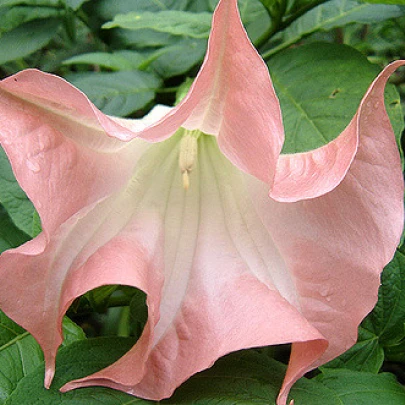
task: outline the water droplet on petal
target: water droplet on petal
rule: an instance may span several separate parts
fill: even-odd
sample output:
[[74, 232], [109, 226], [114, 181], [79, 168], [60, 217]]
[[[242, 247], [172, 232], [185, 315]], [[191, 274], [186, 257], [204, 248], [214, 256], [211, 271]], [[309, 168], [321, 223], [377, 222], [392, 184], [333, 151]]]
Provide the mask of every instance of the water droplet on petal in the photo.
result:
[[28, 159], [27, 158], [26, 164], [28, 169], [33, 172], [36, 173], [38, 173], [40, 170], [40, 166], [38, 162]]
[[326, 297], [329, 293], [329, 289], [327, 288], [323, 288], [320, 290], [320, 294], [322, 297]]

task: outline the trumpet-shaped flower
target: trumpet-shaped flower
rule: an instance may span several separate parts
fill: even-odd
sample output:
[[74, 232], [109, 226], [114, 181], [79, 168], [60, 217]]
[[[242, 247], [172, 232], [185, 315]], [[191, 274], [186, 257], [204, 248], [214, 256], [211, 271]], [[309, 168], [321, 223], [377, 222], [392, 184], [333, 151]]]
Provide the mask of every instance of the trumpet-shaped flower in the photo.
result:
[[137, 344], [117, 362], [93, 375], [67, 384], [63, 390], [95, 384], [114, 388], [142, 397], [156, 400], [171, 396], [175, 388], [195, 373], [211, 366], [219, 357], [236, 350], [267, 345], [292, 343], [291, 359], [277, 404], [285, 404], [292, 384], [306, 372], [334, 358], [354, 344], [359, 323], [376, 303], [380, 272], [393, 255], [401, 233], [403, 221], [403, 185], [399, 155], [382, 98], [388, 76], [403, 62], [397, 62], [386, 68], [370, 86], [350, 124], [332, 143], [305, 153], [281, 155], [284, 136], [279, 105], [266, 66], [247, 37], [239, 17], [236, 0], [221, 0], [215, 12], [206, 59], [189, 93], [175, 109], [156, 108], [142, 121], [108, 117], [95, 108], [84, 94], [60, 78], [34, 70], [24, 71], [0, 82], [0, 141], [10, 160], [17, 180], [38, 210], [44, 231], [33, 240], [0, 256], [0, 308], [35, 336], [44, 351], [46, 366], [45, 385], [50, 386], [54, 373], [56, 351], [62, 340], [60, 321], [73, 300], [91, 289], [112, 283], [137, 287], [147, 293], [148, 321]]

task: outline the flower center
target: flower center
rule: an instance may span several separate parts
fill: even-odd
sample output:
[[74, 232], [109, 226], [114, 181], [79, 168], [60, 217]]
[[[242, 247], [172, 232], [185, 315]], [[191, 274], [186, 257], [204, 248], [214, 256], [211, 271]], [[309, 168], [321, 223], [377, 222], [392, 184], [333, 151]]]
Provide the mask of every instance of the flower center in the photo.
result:
[[184, 134], [182, 138], [180, 143], [179, 164], [180, 169], [182, 176], [183, 188], [187, 191], [190, 185], [189, 173], [194, 169], [196, 165], [198, 146], [197, 140], [202, 133], [198, 130], [189, 130], [185, 129]]

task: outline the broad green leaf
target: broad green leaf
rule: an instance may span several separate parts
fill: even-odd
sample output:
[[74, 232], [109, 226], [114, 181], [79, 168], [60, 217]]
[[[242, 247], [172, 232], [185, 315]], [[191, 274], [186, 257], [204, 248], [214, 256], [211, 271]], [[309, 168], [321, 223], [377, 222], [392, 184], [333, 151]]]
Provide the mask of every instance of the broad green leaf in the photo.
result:
[[382, 284], [379, 291], [379, 299], [375, 308], [362, 323], [363, 327], [378, 336], [380, 344], [388, 347], [397, 345], [401, 340], [405, 339], [405, 255], [398, 249], [393, 260], [385, 269], [382, 275]]
[[64, 65], [81, 64], [97, 65], [109, 69], [117, 71], [121, 71], [138, 69], [139, 67], [145, 59], [139, 52], [126, 50], [121, 50], [110, 53], [104, 52], [95, 52], [78, 55], [68, 59], [63, 62]]
[[109, 301], [112, 294], [117, 290], [118, 286], [116, 285], [105, 285], [107, 286], [102, 286], [92, 290], [87, 293], [86, 296], [92, 308], [98, 312], [102, 312], [107, 310]]
[[55, 35], [61, 23], [59, 19], [50, 18], [43, 20], [34, 20], [19, 26], [12, 30], [7, 32], [0, 37], [0, 47], [1, 51], [0, 56], [0, 64], [4, 64], [4, 63], [25, 57], [47, 45]]
[[[171, 399], [162, 403], [177, 405], [232, 405], [236, 404], [245, 405], [274, 405], [285, 371], [284, 365], [267, 356], [265, 352], [250, 350], [232, 354], [219, 360], [212, 368], [193, 377], [179, 388]], [[329, 370], [315, 379], [302, 378], [293, 386], [288, 401], [294, 399], [294, 405], [395, 405], [402, 404], [405, 399], [405, 389], [397, 383], [392, 375], [387, 374], [377, 375], [369, 373], [340, 370]]]
[[0, 253], [4, 251], [18, 246], [24, 243], [30, 239], [28, 235], [16, 227], [7, 213], [3, 206], [0, 205]]
[[206, 51], [207, 41], [202, 39], [190, 38], [181, 38], [172, 45], [164, 47], [150, 54], [147, 60], [151, 61], [150, 65], [162, 78], [167, 78], [183, 74], [189, 71], [194, 66], [202, 60]]
[[[397, 363], [401, 363], [405, 364], [405, 340], [404, 338], [401, 342], [395, 345], [391, 346], [386, 346], [385, 349], [385, 354], [386, 360], [391, 361]], [[404, 331], [405, 329], [405, 322], [404, 324]], [[402, 367], [403, 369], [403, 366], [399, 366]]]
[[6, 316], [1, 310], [0, 313], [0, 348], [6, 345], [18, 336], [25, 333], [25, 330]]
[[189, 1], [189, 6], [188, 4], [187, 10], [193, 12], [201, 12], [206, 11], [213, 12], [214, 8], [211, 4], [212, 0], [199, 0], [198, 2], [194, 1]]
[[207, 38], [211, 27], [212, 14], [208, 13], [194, 13], [171, 10], [152, 13], [153, 12], [132, 12], [127, 14], [115, 16], [114, 20], [103, 25], [103, 28], [115, 28], [117, 27], [134, 30], [145, 29], [151, 29], [155, 31], [162, 32], [178, 36], [186, 36], [194, 38]]
[[[95, 2], [90, 2], [86, 4], [87, 14], [96, 19], [96, 24], [112, 20], [117, 14], [125, 14], [131, 12], [157, 12], [166, 10], [175, 10], [184, 11], [192, 0], [161, 0], [157, 1], [143, 0], [138, 0], [134, 2], [126, 0], [118, 0], [114, 1], [106, 0], [102, 0]], [[134, 46], [138, 49], [149, 47], [157, 47], [173, 44], [173, 37], [169, 34], [146, 29], [142, 30], [133, 31], [121, 29], [116, 29], [108, 33], [110, 42], [114, 44], [119, 44], [120, 47], [127, 47]]]
[[267, 355], [267, 350], [248, 350], [231, 354], [218, 360], [212, 368], [196, 375], [183, 384], [168, 401], [162, 402], [167, 405], [237, 405], [274, 405], [285, 373], [285, 366]]
[[89, 1], [91, 0], [64, 0], [67, 6], [74, 10], [78, 10], [83, 4], [84, 3]]
[[405, 5], [405, 0], [363, 0], [364, 2], [369, 3], [374, 3], [374, 4], [378, 3], [382, 4], [399, 5]]
[[11, 30], [21, 25], [30, 21], [42, 19], [60, 17], [62, 11], [56, 8], [46, 7], [15, 6], [15, 7], [0, 9], [0, 34]]
[[42, 226], [40, 217], [36, 210], [34, 212], [32, 222], [32, 237], [36, 237], [38, 234], [42, 232]]
[[130, 309], [129, 320], [131, 328], [130, 331], [130, 335], [138, 338], [140, 337], [146, 323], [148, 316], [148, 309], [146, 303], [146, 295], [143, 291], [139, 290], [134, 290], [134, 294], [131, 300], [130, 305]]
[[16, 180], [13, 173], [9, 161], [4, 151], [0, 146], [0, 202], [6, 210], [16, 226], [27, 234], [33, 237], [32, 228], [32, 223], [35, 210], [31, 202], [26, 195], [21, 189]]
[[380, 344], [377, 335], [360, 327], [358, 341], [354, 346], [337, 358], [328, 363], [322, 367], [322, 370], [326, 368], [343, 368], [356, 371], [378, 373], [380, 370], [384, 361], [384, 350]]
[[[8, 399], [22, 379], [34, 372], [40, 367], [43, 375], [44, 370], [43, 365], [43, 354], [38, 344], [33, 337], [4, 315], [4, 313], [0, 312], [0, 405], [8, 404]], [[80, 328], [67, 318], [65, 318], [63, 324], [63, 330], [65, 338], [63, 345], [66, 346], [80, 340], [84, 339], [84, 335]], [[25, 402], [20, 402], [30, 404], [29, 399]]]
[[122, 338], [99, 338], [79, 341], [61, 349], [58, 353], [56, 375], [50, 390], [43, 389], [43, 363], [21, 379], [6, 402], [1, 405], [19, 405], [23, 404], [40, 405], [108, 405], [151, 404], [151, 402], [139, 399], [121, 392], [99, 387], [86, 388], [61, 394], [59, 388], [68, 381], [88, 375], [104, 368], [115, 361], [131, 348], [134, 343], [134, 339]]
[[78, 9], [82, 4], [90, 0], [2, 0], [0, 4], [0, 8], [2, 7], [23, 6], [46, 7], [57, 7], [62, 8], [66, 6], [71, 8], [74, 10]]
[[367, 24], [403, 16], [405, 11], [403, 7], [380, 4], [381, 5], [374, 5], [352, 0], [332, 0], [322, 4], [306, 13], [295, 21], [279, 35], [275, 39], [276, 42], [281, 42], [281, 45], [273, 48], [269, 53], [276, 53], [279, 49], [283, 49], [291, 45], [296, 43], [304, 37], [319, 31], [326, 31], [353, 23], [360, 23]]
[[[340, 369], [333, 370], [329, 369], [314, 379], [314, 383], [319, 381], [329, 392], [328, 396], [324, 398], [324, 402], [309, 401], [305, 392], [301, 391], [300, 396], [298, 393], [294, 395], [295, 401], [295, 405], [302, 405], [306, 404], [317, 405], [327, 405], [331, 404], [342, 405], [394, 405], [405, 404], [405, 388], [397, 382], [393, 375], [386, 373], [376, 375], [372, 373], [358, 372]], [[300, 386], [304, 386], [303, 382], [309, 382], [310, 380], [301, 379], [296, 388]], [[297, 392], [297, 389], [292, 392]]]
[[161, 85], [161, 81], [155, 74], [134, 70], [129, 72], [115, 72], [111, 73], [103, 72], [100, 73], [72, 74], [67, 77], [69, 81], [83, 91], [91, 99], [94, 104], [106, 114], [118, 116], [125, 116], [144, 107], [153, 100], [156, 91]]
[[161, 0], [157, 1], [145, 0], [136, 0], [136, 2], [125, 0], [100, 0], [96, 2], [91, 2], [87, 5], [90, 7], [105, 21], [113, 19], [114, 15], [123, 14], [135, 11], [147, 11], [154, 12], [166, 10], [185, 10], [191, 1], [192, 0]]
[[[284, 51], [274, 56], [268, 63], [275, 88], [280, 100], [286, 134], [286, 139], [283, 152], [290, 153], [306, 151], [320, 146], [335, 138], [348, 124], [354, 115], [365, 92], [380, 70], [377, 66], [370, 64], [364, 56], [352, 48], [340, 45], [325, 43], [315, 43]], [[398, 94], [393, 86], [387, 86], [386, 96], [386, 105], [396, 136], [400, 136], [403, 126], [403, 118]]]
[[383, 364], [385, 352], [387, 357], [393, 360], [405, 363], [405, 288], [405, 257], [403, 253], [398, 250], [391, 263], [386, 266], [382, 275], [382, 284], [379, 291], [379, 299], [376, 306], [363, 322], [359, 330], [359, 338], [357, 343], [353, 347], [336, 359], [322, 367], [322, 370], [326, 368], [348, 368], [352, 370], [378, 372]]
[[[151, 404], [156, 403], [136, 398], [120, 392], [98, 387], [85, 388], [62, 394], [57, 390], [67, 381], [85, 376], [109, 365], [131, 348], [134, 340], [121, 338], [99, 338], [76, 342], [60, 350], [57, 360], [57, 373], [50, 390], [43, 390], [43, 366], [40, 366], [21, 379], [4, 405], [20, 405], [26, 403], [33, 405], [98, 405]], [[268, 356], [267, 349], [237, 352], [221, 359], [210, 369], [197, 374], [181, 386], [170, 400], [160, 401], [161, 405], [220, 405], [274, 405], [285, 371], [285, 366]], [[292, 388], [290, 399], [295, 399], [295, 405], [351, 405], [355, 404], [380, 405], [397, 405], [403, 403], [405, 396], [404, 388], [398, 384], [392, 376], [387, 374], [378, 375], [344, 370], [327, 370], [321, 375], [311, 380], [303, 378]]]

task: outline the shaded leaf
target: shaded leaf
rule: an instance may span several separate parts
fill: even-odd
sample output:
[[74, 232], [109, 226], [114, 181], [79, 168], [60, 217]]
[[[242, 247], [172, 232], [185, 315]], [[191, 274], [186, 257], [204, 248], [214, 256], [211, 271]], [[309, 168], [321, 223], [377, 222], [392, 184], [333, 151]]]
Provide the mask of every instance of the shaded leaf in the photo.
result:
[[[367, 24], [394, 18], [404, 15], [404, 9], [398, 6], [369, 4], [362, 2], [350, 0], [330, 0], [314, 8], [295, 21], [279, 35], [275, 39], [283, 44], [279, 46], [284, 49], [288, 46], [296, 43], [301, 39], [315, 32], [322, 31], [326, 31], [353, 23], [360, 23]], [[270, 52], [274, 53], [277, 52], [277, 46]]]
[[116, 338], [99, 338], [75, 342], [60, 351], [57, 358], [58, 370], [51, 388], [47, 391], [43, 387], [43, 363], [20, 380], [17, 386], [4, 405], [19, 405], [26, 403], [33, 405], [57, 405], [62, 404], [91, 405], [147, 404], [151, 402], [135, 398], [127, 394], [109, 389], [96, 387], [81, 389], [62, 394], [58, 389], [66, 382], [94, 372], [112, 363], [129, 350], [134, 343], [134, 339]]
[[206, 50], [207, 42], [206, 40], [191, 38], [181, 38], [172, 45], [160, 49], [151, 54], [148, 59], [151, 61], [150, 65], [158, 74], [164, 78], [168, 78], [174, 76], [182, 74], [188, 71], [199, 62], [203, 59]]
[[48, 7], [62, 7], [66, 6], [71, 8], [74, 10], [78, 9], [82, 4], [90, 0], [2, 0], [0, 7], [8, 7], [21, 5], [24, 6], [34, 6], [39, 7], [37, 6]]
[[[315, 378], [315, 382], [320, 382], [325, 388], [329, 390], [328, 399], [324, 399], [325, 402], [319, 402], [319, 405], [324, 404], [355, 405], [397, 405], [405, 403], [405, 388], [398, 383], [393, 375], [386, 373], [376, 375], [371, 373], [365, 373], [338, 369], [336, 370], [328, 370]], [[308, 401], [306, 393], [301, 396], [297, 395], [295, 405], [301, 405], [308, 404], [315, 405], [314, 402]], [[307, 381], [303, 378], [302, 381]]]
[[[15, 390], [21, 380], [32, 373], [35, 373], [39, 366], [43, 379], [43, 354], [38, 344], [33, 337], [4, 315], [4, 313], [0, 312], [0, 404], [7, 404], [10, 396]], [[80, 328], [67, 318], [65, 318], [63, 324], [63, 330], [65, 338], [63, 345], [65, 346], [74, 342], [84, 339], [84, 335]], [[27, 401], [21, 403], [31, 403], [29, 398]], [[43, 383], [40, 386], [43, 391]]]
[[171, 10], [152, 13], [150, 12], [133, 12], [123, 15], [115, 15], [114, 20], [103, 25], [103, 27], [108, 29], [117, 27], [134, 30], [145, 29], [151, 29], [155, 31], [162, 32], [178, 36], [186, 36], [194, 38], [207, 38], [211, 27], [212, 14], [208, 13], [194, 13]]
[[0, 253], [6, 250], [11, 248], [16, 247], [29, 240], [29, 236], [25, 233], [16, 227], [9, 216], [5, 210], [3, 206], [0, 205]]
[[337, 358], [322, 366], [322, 370], [325, 368], [343, 368], [356, 371], [361, 371], [365, 372], [378, 373], [380, 370], [384, 361], [384, 350], [379, 342], [378, 336], [360, 327], [358, 341], [354, 346]]
[[[286, 136], [283, 152], [290, 153], [306, 151], [320, 146], [335, 138], [348, 124], [353, 117], [366, 90], [380, 69], [376, 66], [369, 63], [363, 55], [355, 50], [346, 46], [326, 43], [315, 43], [284, 51], [273, 57], [269, 63], [269, 67], [277, 94], [280, 100]], [[399, 139], [403, 126], [403, 119], [398, 94], [393, 86], [387, 86], [386, 95], [386, 106], [396, 135]]]
[[[32, 222], [35, 209], [26, 195], [21, 189], [16, 180], [13, 173], [9, 161], [4, 151], [0, 146], [0, 202], [4, 207], [17, 227], [28, 235], [33, 236], [32, 229]], [[17, 240], [22, 240], [25, 238], [21, 238]]]
[[94, 104], [106, 114], [118, 116], [125, 116], [144, 107], [153, 100], [156, 91], [161, 85], [161, 81], [155, 74], [134, 70], [129, 72], [119, 72], [107, 73], [107, 72], [70, 75], [67, 78], [71, 83], [83, 91], [91, 100]]
[[71, 57], [63, 62], [64, 65], [83, 64], [98, 65], [112, 70], [121, 71], [138, 69], [140, 65], [144, 61], [144, 57], [139, 52], [126, 50], [121, 50], [110, 53], [104, 52], [95, 52], [82, 54]]
[[50, 18], [45, 20], [34, 20], [19, 26], [13, 30], [7, 32], [0, 37], [0, 48], [2, 51], [0, 55], [0, 64], [4, 64], [4, 63], [28, 56], [30, 54], [44, 47], [55, 35], [61, 20]]
[[382, 4], [399, 5], [405, 5], [405, 0], [363, 0], [364, 2], [378, 4], [376, 3]]
[[405, 329], [404, 325], [405, 321], [405, 255], [398, 249], [393, 260], [385, 269], [382, 275], [382, 284], [379, 291], [379, 299], [375, 308], [363, 322], [362, 326], [379, 337], [380, 344], [384, 346], [394, 346], [405, 338]]
[[18, 6], [4, 9], [0, 9], [0, 33], [12, 30], [20, 25], [34, 20], [41, 19], [59, 17], [61, 16], [61, 12], [59, 9], [47, 7], [40, 7]]

